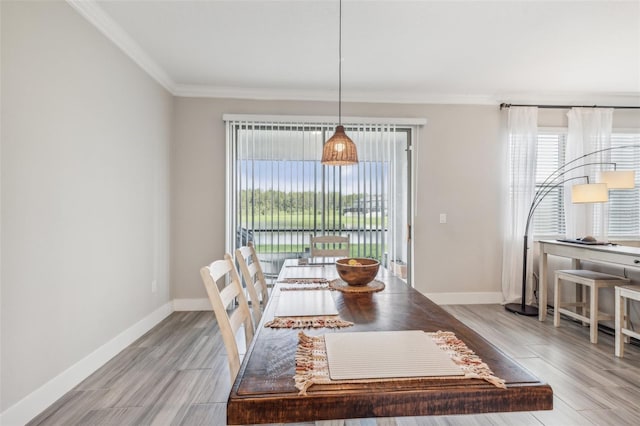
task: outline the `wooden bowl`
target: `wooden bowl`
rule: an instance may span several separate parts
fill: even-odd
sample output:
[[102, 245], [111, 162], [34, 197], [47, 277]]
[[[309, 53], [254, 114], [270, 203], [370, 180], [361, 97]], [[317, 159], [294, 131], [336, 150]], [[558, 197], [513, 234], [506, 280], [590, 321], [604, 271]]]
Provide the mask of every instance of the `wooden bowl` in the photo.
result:
[[[376, 276], [378, 272], [380, 264], [378, 260], [366, 258], [344, 258], [336, 261], [336, 269], [341, 279], [351, 286], [363, 286], [372, 281]], [[354, 261], [358, 263], [354, 264], [353, 265]], [[349, 264], [350, 260], [352, 264]]]

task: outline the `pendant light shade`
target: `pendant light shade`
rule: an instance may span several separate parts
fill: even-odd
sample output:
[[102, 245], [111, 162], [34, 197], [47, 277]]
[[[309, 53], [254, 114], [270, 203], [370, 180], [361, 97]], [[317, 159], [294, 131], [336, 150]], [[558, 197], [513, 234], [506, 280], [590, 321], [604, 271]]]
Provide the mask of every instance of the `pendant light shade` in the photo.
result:
[[321, 164], [335, 166], [350, 165], [358, 163], [357, 153], [355, 144], [346, 134], [343, 125], [338, 125], [333, 136], [324, 144]]
[[334, 135], [324, 144], [321, 162], [323, 165], [340, 166], [358, 164], [357, 152], [355, 144], [346, 134], [341, 121], [341, 95], [342, 55], [342, 1], [340, 0], [339, 5], [339, 47], [338, 51], [339, 75], [338, 123]]

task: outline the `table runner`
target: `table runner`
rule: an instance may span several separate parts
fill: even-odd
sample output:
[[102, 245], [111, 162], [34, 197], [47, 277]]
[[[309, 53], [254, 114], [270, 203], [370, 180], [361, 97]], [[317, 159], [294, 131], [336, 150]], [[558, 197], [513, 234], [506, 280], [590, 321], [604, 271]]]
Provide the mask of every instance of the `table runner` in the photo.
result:
[[[299, 395], [306, 395], [308, 388], [315, 384], [373, 383], [378, 382], [415, 380], [420, 378], [365, 379], [343, 380], [330, 380], [324, 336], [310, 336], [301, 331], [298, 335], [299, 341], [295, 357], [296, 367], [296, 372], [294, 376], [295, 386], [299, 391]], [[451, 380], [475, 378], [484, 380], [499, 388], [506, 389], [505, 381], [495, 376], [489, 367], [452, 332], [444, 331], [427, 333], [441, 349], [447, 352], [455, 362], [464, 371], [464, 376], [452, 377], [429, 377], [429, 379], [447, 379]]]

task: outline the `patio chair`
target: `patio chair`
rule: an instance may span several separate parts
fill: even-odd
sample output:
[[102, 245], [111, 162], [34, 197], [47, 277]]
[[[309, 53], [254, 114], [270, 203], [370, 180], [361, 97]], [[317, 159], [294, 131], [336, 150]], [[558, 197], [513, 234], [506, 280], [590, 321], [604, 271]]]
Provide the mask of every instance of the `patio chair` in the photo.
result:
[[348, 236], [329, 235], [319, 236], [315, 236], [311, 235], [310, 240], [310, 257], [350, 257], [350, 252], [349, 248], [350, 242]]

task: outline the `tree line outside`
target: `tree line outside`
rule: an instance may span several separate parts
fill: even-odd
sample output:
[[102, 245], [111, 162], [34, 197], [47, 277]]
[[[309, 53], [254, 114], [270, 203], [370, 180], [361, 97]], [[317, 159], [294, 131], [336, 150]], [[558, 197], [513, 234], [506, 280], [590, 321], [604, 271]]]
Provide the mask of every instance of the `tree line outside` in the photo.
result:
[[252, 190], [242, 190], [240, 194], [239, 216], [240, 222], [251, 227], [255, 231], [263, 229], [305, 229], [312, 230], [320, 226], [324, 214], [324, 229], [363, 229], [378, 228], [386, 224], [386, 216], [381, 220], [378, 214], [370, 215], [372, 209], [365, 206], [362, 200], [377, 200], [379, 196], [364, 194], [342, 194], [338, 192], [330, 192], [326, 193], [310, 191], [294, 192], [256, 189]]

